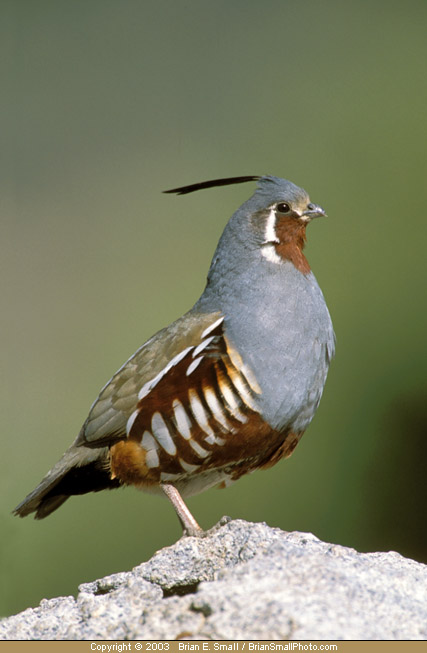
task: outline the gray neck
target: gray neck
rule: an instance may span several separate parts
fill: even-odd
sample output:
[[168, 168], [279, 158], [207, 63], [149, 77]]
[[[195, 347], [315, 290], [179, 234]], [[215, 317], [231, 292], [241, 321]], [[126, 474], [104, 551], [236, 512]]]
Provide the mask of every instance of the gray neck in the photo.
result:
[[[334, 338], [331, 321], [322, 293], [312, 272], [305, 275], [295, 268], [291, 262], [272, 263], [263, 257], [259, 243], [241, 237], [247, 230], [236, 230], [231, 221], [227, 226], [216, 250], [208, 275], [208, 282], [204, 293], [195, 305], [194, 310], [203, 312], [220, 311], [225, 315], [225, 327], [227, 336], [254, 371], [262, 391], [259, 401], [263, 414], [271, 424], [278, 428], [291, 428], [303, 431], [311, 420], [320, 399], [330, 359], [334, 349]], [[309, 406], [307, 412], [301, 412], [301, 405]]]

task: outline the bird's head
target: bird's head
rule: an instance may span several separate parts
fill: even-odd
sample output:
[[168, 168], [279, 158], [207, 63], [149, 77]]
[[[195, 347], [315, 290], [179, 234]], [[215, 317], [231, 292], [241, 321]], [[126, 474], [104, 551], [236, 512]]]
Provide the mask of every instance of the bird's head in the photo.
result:
[[212, 187], [252, 181], [258, 181], [256, 192], [233, 215], [226, 228], [220, 242], [220, 246], [229, 245], [238, 242], [251, 251], [257, 250], [271, 264], [279, 265], [285, 261], [291, 261], [302, 273], [307, 274], [311, 269], [302, 251], [306, 241], [306, 226], [312, 219], [326, 215], [324, 209], [317, 204], [312, 203], [306, 191], [287, 180], [272, 176], [247, 176], [213, 180], [174, 189], [164, 192], [170, 193], [185, 194]]

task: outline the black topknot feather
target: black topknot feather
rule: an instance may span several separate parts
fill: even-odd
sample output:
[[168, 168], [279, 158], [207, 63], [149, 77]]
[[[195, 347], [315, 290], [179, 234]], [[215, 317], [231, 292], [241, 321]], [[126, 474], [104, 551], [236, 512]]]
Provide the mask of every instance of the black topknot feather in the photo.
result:
[[242, 183], [252, 181], [257, 181], [262, 177], [258, 176], [242, 176], [236, 177], [224, 178], [206, 181], [186, 186], [163, 191], [165, 193], [175, 193], [181, 195], [212, 187], [229, 185]]

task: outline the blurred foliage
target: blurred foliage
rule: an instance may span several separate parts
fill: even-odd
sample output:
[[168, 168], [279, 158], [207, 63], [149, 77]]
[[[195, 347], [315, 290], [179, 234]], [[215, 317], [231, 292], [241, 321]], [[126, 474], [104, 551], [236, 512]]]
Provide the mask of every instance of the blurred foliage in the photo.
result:
[[2, 40], [4, 75], [2, 153], [7, 164], [1, 178], [1, 230], [0, 245], [2, 472], [0, 477], [1, 577], [0, 615], [15, 612], [51, 596], [75, 593], [79, 583], [136, 565], [180, 536], [177, 519], [165, 501], [128, 489], [73, 498], [46, 521], [17, 520], [9, 512], [31, 490], [73, 440], [101, 386], [142, 342], [191, 306], [201, 292], [211, 256], [226, 220], [252, 190], [247, 186], [216, 189], [181, 198], [161, 195], [162, 189], [215, 177], [271, 173], [303, 185], [331, 216], [310, 226], [307, 254], [328, 301], [337, 333], [337, 353], [318, 414], [292, 458], [271, 470], [246, 477], [227, 491], [210, 491], [188, 502], [203, 526], [212, 526], [224, 513], [290, 530], [312, 531], [320, 538], [365, 550], [392, 549], [427, 562], [426, 525], [426, 228], [425, 207], [426, 145], [425, 112], [426, 3], [422, 1], [338, 0], [195, 1], [147, 0], [54, 0], [3, 2]]

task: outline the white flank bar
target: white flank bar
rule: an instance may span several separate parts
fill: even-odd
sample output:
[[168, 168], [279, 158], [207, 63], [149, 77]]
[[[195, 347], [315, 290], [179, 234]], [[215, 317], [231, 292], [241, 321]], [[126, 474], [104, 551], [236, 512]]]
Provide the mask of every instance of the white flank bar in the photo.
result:
[[248, 407], [257, 412], [258, 412], [258, 408], [255, 402], [250, 394], [247, 390], [244, 382], [238, 373], [231, 369], [228, 369], [229, 375], [232, 382], [235, 388], [239, 394], [242, 400]]
[[218, 326], [223, 322], [224, 318], [225, 317], [221, 317], [211, 325], [204, 330], [201, 336], [201, 338], [202, 340]]
[[177, 355], [152, 379], [143, 385], [138, 395], [138, 399], [140, 400], [147, 396], [151, 391], [167, 373], [183, 359], [194, 347], [190, 346], [185, 349]]
[[173, 441], [169, 431], [163, 419], [163, 418], [159, 412], [155, 412], [152, 417], [151, 425], [153, 435], [165, 452], [171, 455], [175, 455], [177, 451], [175, 444]]
[[151, 449], [146, 452], [146, 456], [145, 463], [148, 469], [149, 468], [155, 468], [159, 467], [160, 462], [158, 453], [156, 449]]
[[189, 395], [190, 405], [195, 419], [201, 428], [206, 434], [210, 435], [214, 435], [214, 430], [209, 426], [207, 415], [203, 406], [195, 390], [190, 389], [188, 395]]
[[248, 419], [240, 410], [236, 397], [232, 390], [229, 386], [227, 382], [217, 377], [218, 385], [221, 393], [233, 417], [242, 423], [247, 423]]
[[156, 451], [158, 449], [158, 445], [157, 441], [153, 438], [152, 434], [148, 431], [144, 431], [143, 436], [141, 442], [141, 447], [147, 451], [151, 451], [152, 450]]
[[227, 420], [222, 407], [214, 391], [211, 387], [204, 387], [203, 390], [206, 401], [210, 409], [215, 420], [227, 431], [232, 431], [233, 429], [229, 422]]
[[190, 438], [189, 443], [190, 445], [197, 455], [202, 458], [206, 458], [211, 452], [205, 449], [198, 444], [195, 440], [191, 439]]
[[189, 376], [198, 366], [203, 359], [203, 356], [199, 356], [199, 357], [194, 359], [189, 366], [186, 372], [186, 376]]
[[180, 458], [179, 461], [180, 464], [183, 469], [184, 470], [189, 473], [193, 473], [194, 472], [201, 467], [199, 466], [201, 465], [196, 465], [185, 462], [184, 460]]
[[128, 436], [129, 435], [133, 426], [134, 423], [139, 414], [139, 408], [132, 413], [127, 422], [126, 428], [126, 432]]
[[215, 336], [211, 336], [199, 344], [196, 348], [193, 353], [193, 358], [197, 357], [215, 338]]
[[176, 423], [177, 429], [182, 437], [188, 441], [191, 437], [191, 422], [181, 402], [177, 399], [174, 399], [172, 406], [174, 411], [174, 415]]

